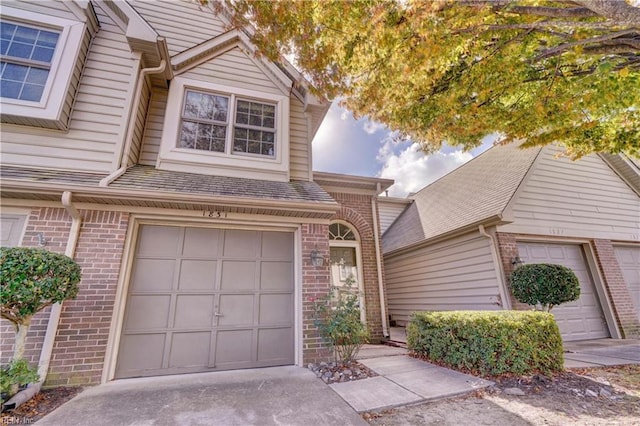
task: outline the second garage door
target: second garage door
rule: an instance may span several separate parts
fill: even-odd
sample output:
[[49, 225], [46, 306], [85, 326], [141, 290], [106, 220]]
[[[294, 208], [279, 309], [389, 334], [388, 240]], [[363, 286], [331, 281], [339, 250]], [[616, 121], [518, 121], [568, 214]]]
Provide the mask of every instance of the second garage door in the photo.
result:
[[294, 266], [293, 233], [149, 225], [141, 225], [134, 259], [116, 369], [117, 378], [294, 364]]
[[605, 338], [610, 336], [605, 318], [592, 277], [588, 269], [583, 249], [580, 245], [572, 244], [558, 244], [530, 243], [518, 242], [519, 255], [525, 263], [547, 263], [560, 264], [568, 267], [574, 271], [580, 281], [581, 293], [577, 301], [572, 302], [553, 307], [551, 312], [554, 314], [564, 341], [570, 341]]

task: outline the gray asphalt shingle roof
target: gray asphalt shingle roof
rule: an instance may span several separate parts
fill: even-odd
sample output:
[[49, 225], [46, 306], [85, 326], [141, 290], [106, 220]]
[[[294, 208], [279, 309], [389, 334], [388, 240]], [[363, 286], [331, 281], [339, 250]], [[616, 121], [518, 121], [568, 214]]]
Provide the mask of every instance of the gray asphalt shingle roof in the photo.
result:
[[542, 148], [519, 149], [516, 143], [504, 146], [495, 146], [433, 183], [422, 189], [412, 197], [414, 201], [397, 219], [383, 235], [383, 249], [385, 253], [411, 245], [481, 221], [503, 213], [503, 212]]

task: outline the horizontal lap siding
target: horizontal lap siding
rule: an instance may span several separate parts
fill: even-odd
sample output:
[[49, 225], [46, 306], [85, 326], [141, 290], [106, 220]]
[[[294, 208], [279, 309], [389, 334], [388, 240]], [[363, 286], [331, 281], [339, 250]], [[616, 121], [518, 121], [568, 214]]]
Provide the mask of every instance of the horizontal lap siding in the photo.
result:
[[151, 87], [147, 79], [144, 79], [142, 83], [140, 102], [136, 111], [136, 119], [134, 125], [131, 150], [129, 152], [129, 157], [127, 161], [127, 165], [137, 164], [140, 153], [145, 127], [145, 123], [150, 102], [151, 91]]
[[636, 240], [640, 238], [640, 198], [597, 156], [589, 156], [573, 162], [569, 159], [553, 157], [560, 151], [554, 147], [547, 147], [540, 157], [530, 178], [518, 196], [513, 208], [514, 223], [499, 228], [500, 232], [525, 233], [534, 233], [548, 235], [604, 238], [609, 239]]
[[[169, 51], [172, 56], [216, 36], [225, 31], [225, 25], [214, 13], [211, 6], [202, 6], [199, 1], [184, 1], [168, 0], [140, 1], [136, 0], [129, 2], [136, 10], [155, 30], [161, 36], [166, 38]], [[166, 18], [170, 13], [171, 19]]]
[[290, 116], [290, 175], [292, 180], [309, 180], [311, 166], [309, 163], [309, 155], [310, 143], [308, 139], [308, 130], [307, 119], [304, 112], [304, 107], [298, 99], [292, 97], [291, 101]]
[[383, 197], [378, 200], [380, 223], [380, 229], [383, 234], [396, 219], [406, 208], [407, 204], [391, 203], [386, 203]]
[[18, 1], [2, 0], [2, 6], [15, 8], [48, 15], [71, 20], [76, 20], [78, 19], [64, 3], [56, 1], [44, 2], [41, 0], [24, 0]]
[[187, 78], [218, 84], [275, 94], [282, 94], [282, 92], [273, 82], [240, 48], [236, 47], [195, 68], [190, 70], [182, 75]]
[[133, 67], [134, 63], [126, 40], [120, 29], [103, 12], [98, 4], [95, 8], [101, 26], [92, 43], [82, 78], [79, 85], [75, 103], [70, 119], [68, 132], [60, 132], [43, 129], [32, 129], [13, 126], [3, 126], [3, 136], [2, 163], [10, 165], [62, 168], [73, 170], [100, 171], [106, 172], [110, 171], [120, 130], [126, 118], [123, 116], [128, 95], [129, 81], [134, 78]]
[[389, 313], [395, 321], [407, 321], [413, 311], [463, 310], [472, 309], [491, 310], [500, 309], [498, 282], [488, 239], [474, 233], [425, 247], [385, 258], [385, 272]]
[[168, 90], [162, 89], [154, 88], [151, 95], [150, 103], [145, 126], [139, 163], [141, 164], [155, 166], [161, 143], [164, 119], [167, 102]]

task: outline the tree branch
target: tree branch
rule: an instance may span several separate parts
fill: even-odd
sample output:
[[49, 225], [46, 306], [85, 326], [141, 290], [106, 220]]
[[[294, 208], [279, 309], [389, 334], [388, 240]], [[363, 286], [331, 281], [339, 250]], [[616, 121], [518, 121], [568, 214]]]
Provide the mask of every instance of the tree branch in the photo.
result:
[[574, 47], [587, 45], [590, 44], [601, 44], [606, 41], [629, 35], [639, 34], [637, 30], [630, 29], [600, 36], [576, 41], [569, 43], [565, 43], [555, 47], [547, 49], [532, 59], [532, 62], [536, 62], [551, 57], [556, 56]]

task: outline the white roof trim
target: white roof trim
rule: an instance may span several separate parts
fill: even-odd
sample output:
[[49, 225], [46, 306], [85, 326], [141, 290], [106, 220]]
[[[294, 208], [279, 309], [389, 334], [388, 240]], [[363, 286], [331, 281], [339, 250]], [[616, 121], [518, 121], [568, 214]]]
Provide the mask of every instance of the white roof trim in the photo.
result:
[[126, 29], [123, 28], [126, 34], [127, 39], [134, 39], [156, 43], [158, 38], [158, 33], [151, 27], [147, 21], [143, 19], [133, 7], [125, 0], [118, 1], [110, 0], [103, 0], [102, 2], [126, 24]]

